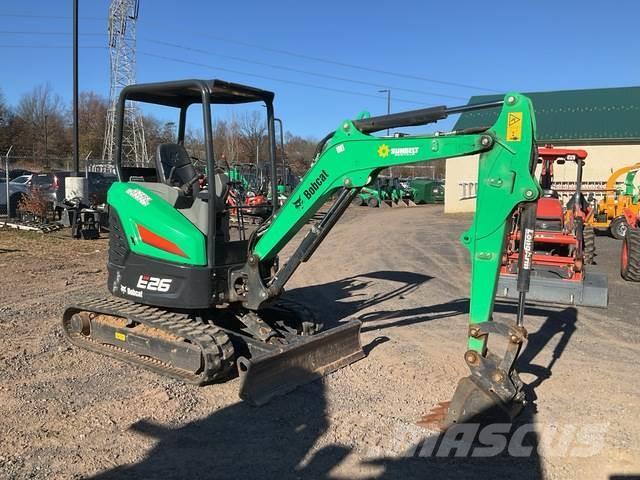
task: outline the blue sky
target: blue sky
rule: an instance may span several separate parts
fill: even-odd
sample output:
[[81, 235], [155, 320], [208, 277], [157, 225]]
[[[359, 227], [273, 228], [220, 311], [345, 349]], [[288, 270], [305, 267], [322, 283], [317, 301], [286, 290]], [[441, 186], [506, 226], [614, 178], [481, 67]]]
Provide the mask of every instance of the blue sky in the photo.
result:
[[[629, 0], [613, 2], [577, 1], [503, 1], [483, 2], [460, 0], [453, 2], [408, 1], [383, 2], [293, 1], [269, 2], [249, 1], [223, 2], [188, 0], [140, 0], [140, 17], [138, 21], [138, 81], [158, 81], [192, 77], [217, 78], [249, 84], [276, 92], [276, 111], [289, 131], [318, 138], [336, 127], [342, 119], [353, 118], [364, 109], [373, 115], [386, 113], [386, 96], [377, 90], [392, 89], [392, 112], [439, 104], [455, 105], [466, 103], [470, 95], [509, 91], [534, 91], [640, 85], [640, 37], [637, 32], [640, 2]], [[72, 1], [4, 0], [0, 7], [1, 89], [9, 103], [15, 104], [21, 95], [40, 83], [49, 82], [65, 100], [71, 101], [71, 48], [45, 48], [71, 45]], [[83, 48], [80, 52], [80, 88], [109, 96], [109, 60], [107, 48]], [[83, 47], [105, 46], [109, 0], [80, 1], [80, 40]]]

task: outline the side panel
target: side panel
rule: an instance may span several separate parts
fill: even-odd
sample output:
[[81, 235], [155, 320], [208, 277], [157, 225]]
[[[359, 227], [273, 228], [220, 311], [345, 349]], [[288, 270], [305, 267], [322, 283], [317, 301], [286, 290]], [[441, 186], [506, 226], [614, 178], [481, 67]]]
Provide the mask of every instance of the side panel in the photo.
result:
[[135, 254], [130, 250], [118, 212], [111, 207], [109, 221], [110, 225], [108, 271], [108, 288], [113, 295], [149, 305], [184, 309], [207, 308], [212, 304], [212, 276], [209, 268], [174, 263]]
[[[205, 236], [183, 215], [163, 198], [138, 183], [116, 182], [110, 188], [108, 194], [108, 204], [118, 212], [131, 252], [156, 259], [186, 265], [203, 266], [207, 265]], [[141, 236], [141, 228], [154, 238], [158, 237], [166, 242], [156, 240], [155, 245], [166, 244], [164, 249], [144, 242]]]

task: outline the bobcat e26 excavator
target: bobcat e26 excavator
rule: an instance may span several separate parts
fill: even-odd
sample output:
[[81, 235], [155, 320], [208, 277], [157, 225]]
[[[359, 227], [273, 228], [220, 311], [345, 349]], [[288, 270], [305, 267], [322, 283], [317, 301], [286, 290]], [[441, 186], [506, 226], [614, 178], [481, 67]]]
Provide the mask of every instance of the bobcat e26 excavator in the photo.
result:
[[[491, 408], [508, 413], [517, 413], [524, 400], [523, 386], [513, 366], [526, 335], [522, 322], [531, 251], [524, 247], [519, 279], [521, 293], [517, 321], [509, 324], [491, 320], [500, 264], [514, 211], [520, 209], [524, 236], [534, 235], [535, 203], [541, 191], [532, 173], [536, 159], [533, 107], [527, 98], [513, 92], [497, 103], [449, 108], [443, 106], [343, 122], [319, 143], [313, 165], [288, 200], [254, 231], [248, 240], [231, 241], [228, 234], [227, 177], [217, 171], [213, 148], [211, 110], [214, 105], [259, 102], [266, 104], [270, 162], [275, 172], [274, 93], [223, 81], [186, 80], [173, 82], [131, 85], [122, 89], [117, 114], [118, 147], [115, 155], [118, 180], [109, 190], [110, 224], [108, 288], [112, 295], [68, 306], [63, 316], [63, 329], [71, 343], [193, 384], [208, 384], [228, 377], [236, 367], [241, 380], [240, 397], [257, 405], [364, 357], [359, 338], [360, 321], [352, 320], [322, 332], [310, 312], [280, 298], [285, 285], [300, 264], [307, 261], [362, 188], [372, 183], [383, 168], [423, 161], [480, 154], [476, 216], [470, 229], [461, 236], [471, 254], [472, 272], [469, 342], [465, 358], [472, 375], [462, 380], [445, 416], [450, 424]], [[180, 112], [177, 143], [158, 146], [155, 169], [126, 166], [122, 154], [124, 106], [128, 100], [174, 107]], [[502, 108], [494, 126], [429, 135], [381, 137], [369, 135], [385, 129], [430, 124], [458, 112], [486, 108]], [[184, 145], [187, 111], [192, 104], [202, 108], [208, 182], [201, 185]], [[312, 227], [285, 264], [279, 266], [278, 253], [334, 193], [338, 197], [320, 221]], [[488, 349], [487, 338], [492, 335], [506, 338], [508, 346], [503, 357]]]

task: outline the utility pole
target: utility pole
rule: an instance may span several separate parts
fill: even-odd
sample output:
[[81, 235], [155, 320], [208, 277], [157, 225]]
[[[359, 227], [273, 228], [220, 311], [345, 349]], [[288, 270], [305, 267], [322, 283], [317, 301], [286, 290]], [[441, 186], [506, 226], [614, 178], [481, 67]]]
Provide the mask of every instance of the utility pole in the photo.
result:
[[[389, 89], [381, 89], [383, 90], [378, 90], [378, 93], [386, 93], [387, 99], [387, 114], [388, 116], [391, 112], [391, 90]], [[390, 134], [390, 129], [387, 129], [387, 136], [391, 135]]]
[[73, 3], [73, 83], [73, 173], [77, 178], [79, 175], [79, 149], [78, 106], [78, 0], [74, 0]]
[[71, 175], [65, 179], [65, 196], [69, 199], [77, 197], [86, 202], [88, 198], [88, 191], [87, 177], [80, 177], [79, 152], [78, 97], [78, 0], [74, 0], [73, 3], [73, 97], [73, 171]]

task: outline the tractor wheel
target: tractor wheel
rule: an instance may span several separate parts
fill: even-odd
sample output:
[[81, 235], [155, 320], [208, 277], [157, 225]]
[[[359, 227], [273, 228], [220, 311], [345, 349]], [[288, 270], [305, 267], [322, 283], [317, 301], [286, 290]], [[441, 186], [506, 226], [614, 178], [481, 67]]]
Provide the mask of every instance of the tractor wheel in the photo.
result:
[[629, 228], [623, 242], [621, 253], [621, 275], [624, 280], [639, 282], [640, 280], [640, 228]]
[[359, 195], [355, 195], [357, 196], [352, 200], [352, 204], [357, 207], [363, 206], [365, 203], [364, 199]]
[[374, 197], [370, 197], [367, 202], [367, 205], [372, 208], [377, 208], [379, 205], [378, 199]]
[[583, 230], [583, 260], [585, 264], [589, 265], [594, 263], [594, 259], [596, 254], [595, 232], [592, 226], [585, 226]]
[[624, 238], [629, 228], [629, 226], [624, 216], [615, 217], [611, 222], [609, 227], [610, 233], [612, 237], [619, 240]]

